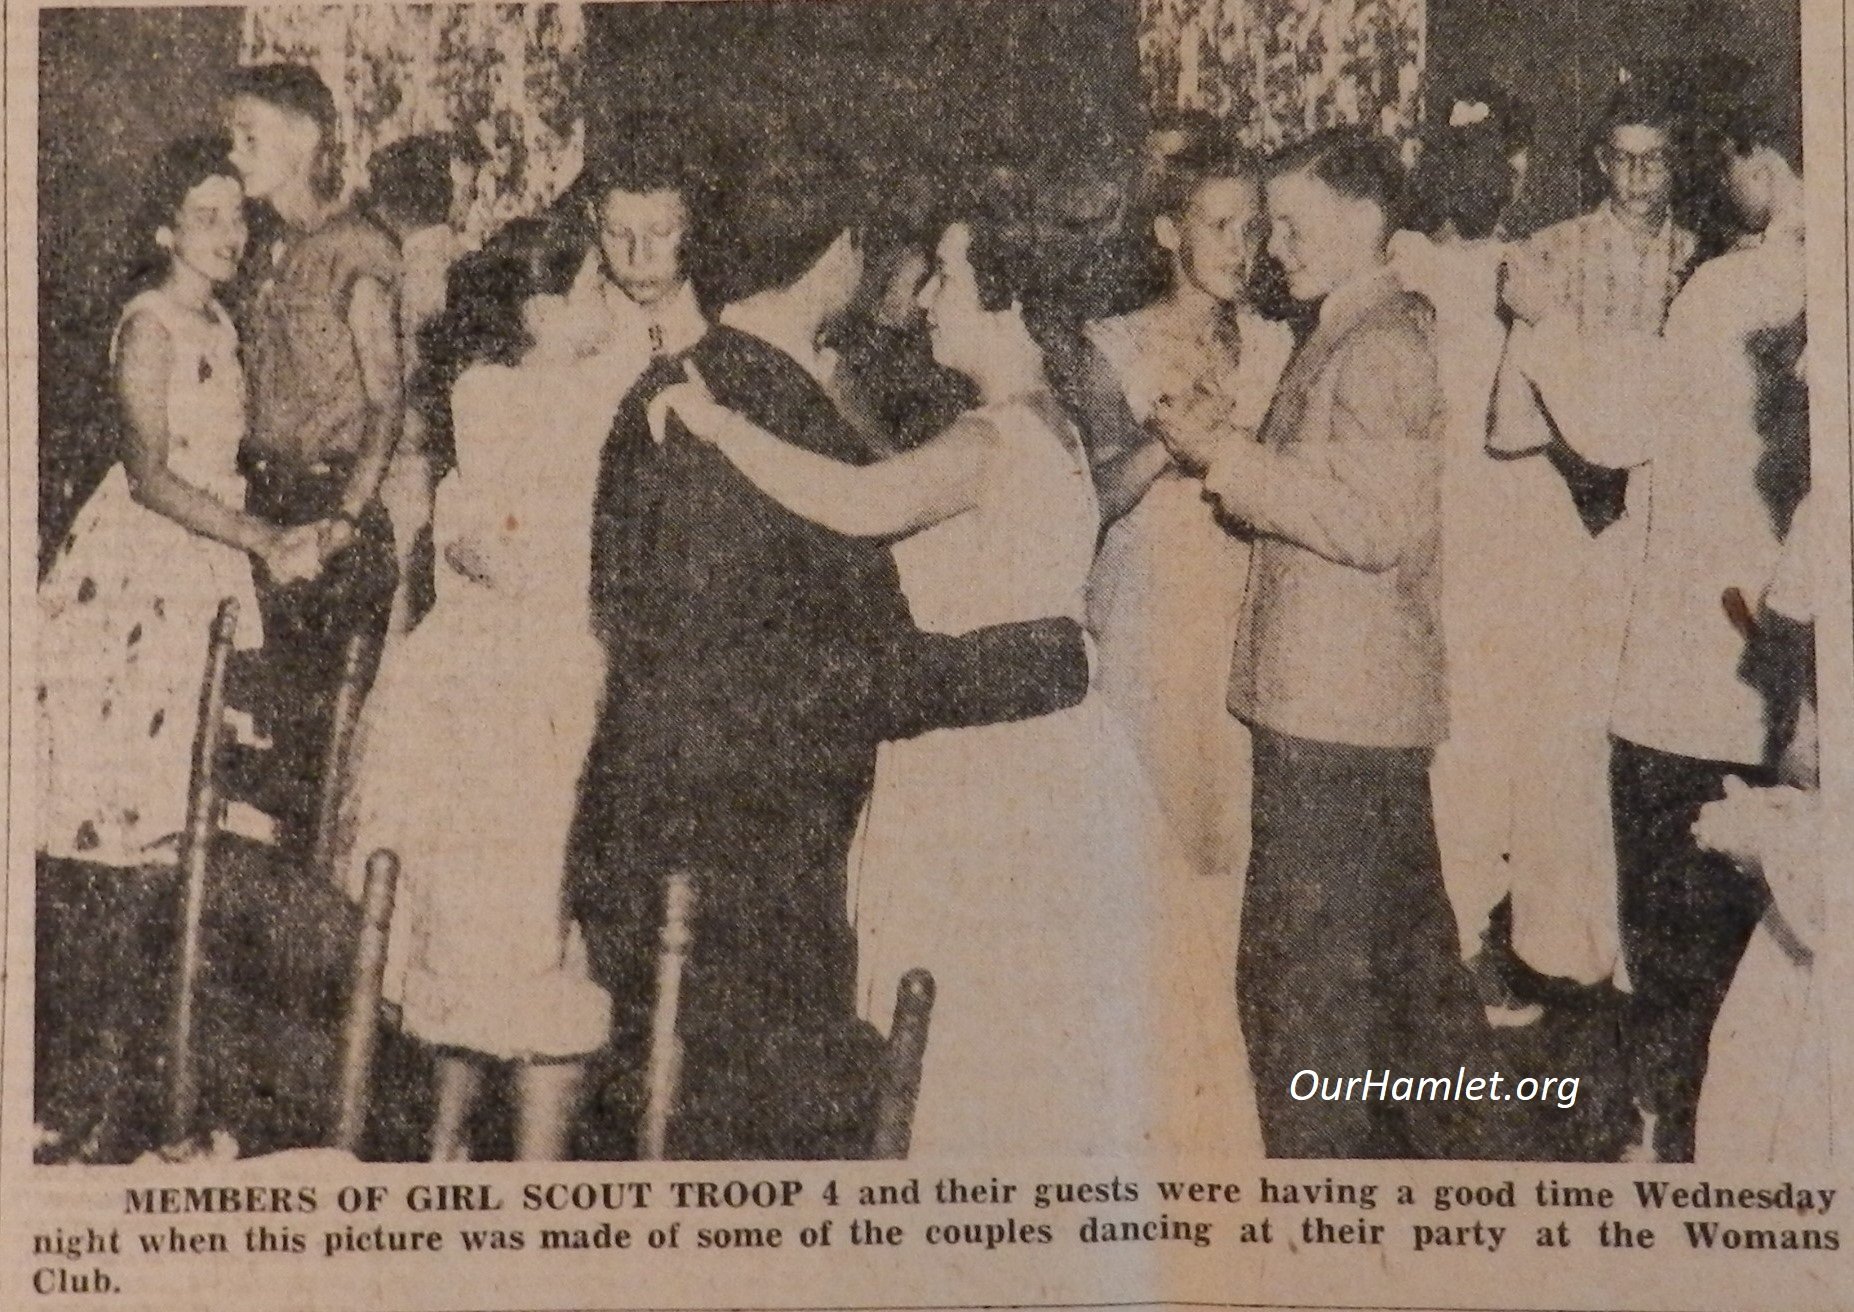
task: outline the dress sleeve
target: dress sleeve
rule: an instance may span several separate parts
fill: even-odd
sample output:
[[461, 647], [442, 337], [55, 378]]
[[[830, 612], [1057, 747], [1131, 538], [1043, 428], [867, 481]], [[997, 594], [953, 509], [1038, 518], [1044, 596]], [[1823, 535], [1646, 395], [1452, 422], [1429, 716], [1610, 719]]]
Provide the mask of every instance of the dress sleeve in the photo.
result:
[[1689, 350], [1704, 350], [1715, 344], [1736, 351], [1755, 333], [1785, 326], [1803, 313], [1806, 275], [1803, 260], [1774, 258], [1764, 249], [1730, 253], [1700, 265], [1671, 305], [1662, 337]]
[[1508, 366], [1503, 366], [1502, 389], [1514, 381], [1504, 372], [1509, 365], [1528, 380], [1556, 432], [1580, 456], [1591, 463], [1613, 469], [1634, 467], [1653, 458], [1659, 436], [1680, 399], [1673, 391], [1667, 342], [1647, 333], [1580, 334], [1568, 319], [1556, 318], [1537, 325], [1515, 324], [1509, 344]]
[[1507, 304], [1522, 318], [1550, 319], [1574, 309], [1568, 275], [1575, 261], [1567, 258], [1567, 248], [1575, 245], [1580, 226], [1574, 219], [1541, 230], [1526, 240], [1510, 247], [1507, 253], [1505, 292]]

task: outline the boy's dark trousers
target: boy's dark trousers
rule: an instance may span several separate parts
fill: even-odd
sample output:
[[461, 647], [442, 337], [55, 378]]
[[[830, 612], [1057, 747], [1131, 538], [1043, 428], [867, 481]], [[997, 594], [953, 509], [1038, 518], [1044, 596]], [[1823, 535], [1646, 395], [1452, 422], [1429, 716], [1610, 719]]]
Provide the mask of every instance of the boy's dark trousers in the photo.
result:
[[[300, 834], [313, 822], [327, 748], [334, 697], [341, 678], [347, 642], [355, 633], [373, 637], [362, 689], [371, 685], [380, 640], [384, 637], [397, 576], [391, 523], [377, 501], [361, 515], [356, 541], [327, 561], [321, 574], [312, 580], [282, 584], [272, 580], [260, 562], [254, 569], [264, 634], [254, 718], [273, 743], [265, 807]], [[240, 460], [247, 482], [246, 509], [271, 524], [293, 527], [338, 515], [353, 465], [352, 457], [331, 457], [304, 465], [246, 453]]]
[[1771, 770], [1681, 756], [1611, 737], [1611, 782], [1617, 856], [1622, 947], [1632, 988], [1625, 1033], [1635, 1097], [1642, 1110], [1656, 1116], [1654, 1148], [1662, 1161], [1693, 1161], [1695, 1121], [1712, 1028], [1743, 953], [1770, 900], [1767, 886], [1723, 855], [1702, 849], [1691, 831], [1703, 805], [1723, 797], [1725, 778], [1735, 775], [1759, 787], [1776, 783]]
[[1382, 1097], [1330, 1100], [1318, 1096], [1320, 1083], [1381, 1072], [1422, 1077], [1490, 1072], [1491, 1036], [1461, 957], [1455, 919], [1442, 882], [1429, 779], [1432, 752], [1317, 742], [1254, 727], [1254, 840], [1244, 893], [1237, 971], [1237, 996], [1269, 1158], [1456, 1158], [1482, 1156], [1492, 1124], [1479, 1106], [1465, 1102], [1395, 1103]]

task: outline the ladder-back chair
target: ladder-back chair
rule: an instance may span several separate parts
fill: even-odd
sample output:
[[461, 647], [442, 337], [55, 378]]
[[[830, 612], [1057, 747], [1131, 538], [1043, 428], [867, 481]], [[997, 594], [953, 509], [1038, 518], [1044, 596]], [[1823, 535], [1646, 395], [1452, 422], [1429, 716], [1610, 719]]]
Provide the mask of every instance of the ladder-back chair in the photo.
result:
[[[234, 736], [227, 716], [226, 681], [240, 610], [235, 599], [224, 599], [212, 624], [194, 748], [185, 827], [181, 839], [182, 909], [169, 1034], [163, 1122], [164, 1141], [169, 1147], [189, 1142], [200, 1130], [200, 995], [205, 966], [204, 925], [215, 850], [227, 804], [223, 767]], [[385, 964], [385, 942], [397, 885], [398, 859], [382, 850], [369, 858], [349, 976], [330, 1117], [329, 1146], [357, 1152], [365, 1123], [378, 1027], [379, 1001]], [[347, 645], [320, 786], [308, 879], [334, 885], [339, 813], [350, 751], [364, 695], [363, 682], [372, 657], [370, 637], [356, 634]]]

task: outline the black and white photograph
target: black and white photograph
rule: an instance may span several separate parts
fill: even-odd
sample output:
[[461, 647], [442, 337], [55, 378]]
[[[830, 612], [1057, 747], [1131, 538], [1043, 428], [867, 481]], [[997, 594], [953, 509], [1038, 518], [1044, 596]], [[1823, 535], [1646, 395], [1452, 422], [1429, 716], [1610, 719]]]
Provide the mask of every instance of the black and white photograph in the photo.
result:
[[1847, 646], [1848, 489], [1812, 475], [1810, 401], [1847, 372], [1808, 337], [1803, 9], [1797, 0], [715, 0], [708, 2], [44, 8], [7, 67], [36, 78], [36, 285], [35, 414], [15, 414], [15, 481], [37, 478], [36, 598], [16, 591], [14, 818], [36, 844], [13, 888], [11, 988], [29, 991], [31, 1132], [8, 1135], [21, 1167], [129, 1166], [138, 1180], [208, 1163], [1074, 1162], [1421, 1161], [1827, 1169], [1835, 1157], [1828, 821], [1818, 803], [1817, 626]]

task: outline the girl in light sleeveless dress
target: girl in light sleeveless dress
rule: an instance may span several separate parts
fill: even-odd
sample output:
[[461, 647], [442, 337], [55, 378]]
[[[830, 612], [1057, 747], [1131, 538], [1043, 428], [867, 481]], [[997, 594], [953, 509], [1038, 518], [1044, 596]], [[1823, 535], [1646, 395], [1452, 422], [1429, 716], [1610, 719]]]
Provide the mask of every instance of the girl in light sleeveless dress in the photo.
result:
[[[1251, 754], [1247, 729], [1226, 709], [1230, 666], [1248, 571], [1249, 543], [1219, 524], [1199, 482], [1169, 463], [1130, 511], [1107, 529], [1090, 579], [1089, 622], [1101, 645], [1101, 690], [1126, 721], [1166, 812], [1190, 857], [1205, 874], [1229, 876], [1232, 899], [1248, 856]], [[1247, 308], [1244, 290], [1264, 236], [1259, 162], [1240, 155], [1189, 153], [1166, 164], [1155, 196], [1154, 234], [1172, 270], [1168, 293], [1133, 313], [1091, 323], [1087, 335], [1109, 364], [1134, 420], [1144, 424], [1161, 396], [1216, 398], [1230, 441], [1254, 440], [1293, 347], [1291, 331]]]
[[590, 627], [588, 592], [593, 491], [612, 414], [649, 353], [639, 351], [628, 370], [610, 354], [593, 355], [563, 296], [583, 257], [538, 226], [522, 222], [455, 267], [444, 324], [454, 354], [450, 401], [457, 464], [437, 488], [433, 527], [439, 562], [436, 605], [385, 659], [361, 727], [348, 823], [350, 890], [358, 892], [367, 856], [391, 848], [401, 859], [401, 883], [389, 939], [386, 994], [402, 1006], [403, 1028], [438, 1052], [438, 1098], [430, 1149], [433, 1161], [468, 1158], [468, 1124], [486, 1068], [495, 1061], [516, 1063], [516, 1156], [534, 1161], [564, 1156], [585, 1058], [605, 1044], [610, 1024], [610, 999], [588, 976], [582, 943], [561, 902], [566, 842], [604, 678], [604, 654]]
[[1514, 520], [1533, 493], [1527, 476], [1553, 477], [1543, 459], [1502, 460], [1488, 451], [1488, 414], [1506, 333], [1498, 314], [1500, 275], [1507, 248], [1493, 234], [1517, 184], [1505, 126], [1491, 119], [1444, 128], [1427, 145], [1413, 180], [1419, 228], [1397, 232], [1390, 243], [1391, 263], [1405, 289], [1423, 296], [1434, 308], [1438, 378], [1447, 412], [1442, 495], [1443, 543], [1442, 613], [1448, 653], [1449, 739], [1438, 749], [1432, 774], [1444, 879], [1461, 933], [1463, 956], [1475, 955], [1492, 911], [1510, 891], [1515, 810], [1525, 801], [1512, 709], [1527, 694], [1525, 624], [1512, 614], [1514, 587], [1534, 569]]
[[149, 190], [147, 228], [167, 269], [159, 281], [126, 304], [110, 346], [116, 392], [123, 419], [123, 452], [77, 516], [39, 588], [40, 851], [49, 856], [123, 868], [174, 865], [183, 824], [211, 621], [224, 597], [240, 602], [237, 644], [249, 650], [262, 641], [249, 556], [263, 557], [279, 572], [313, 567], [315, 529], [282, 532], [245, 514], [236, 458], [246, 420], [236, 331], [211, 289], [234, 274], [246, 241], [242, 187], [216, 142], [179, 142], [158, 161]]
[[1397, 232], [1391, 244], [1392, 265], [1406, 289], [1422, 295], [1434, 305], [1439, 380], [1448, 414], [1442, 490], [1443, 562], [1442, 614], [1448, 654], [1449, 738], [1438, 750], [1432, 772], [1444, 881], [1460, 927], [1464, 957], [1475, 955], [1493, 909], [1508, 893], [1514, 810], [1524, 800], [1513, 750], [1513, 706], [1527, 690], [1518, 675], [1517, 626], [1510, 618], [1512, 587], [1528, 567], [1514, 529], [1516, 479], [1533, 470], [1498, 460], [1486, 451], [1487, 412], [1505, 333], [1496, 311], [1503, 246], [1497, 241]]
[[[1195, 872], [1171, 835], [1129, 739], [1106, 702], [1092, 695], [1076, 708], [1038, 719], [933, 733], [884, 745], [853, 868], [863, 1014], [880, 1025], [902, 972], [926, 966], [938, 987], [912, 1134], [916, 1157], [1247, 1156], [1260, 1151], [1235, 1011], [1218, 939], [1231, 929], [1205, 912]], [[916, 624], [941, 633], [1048, 616], [1081, 617], [1099, 521], [1086, 459], [1071, 426], [1049, 398], [1040, 355], [1011, 299], [1013, 265], [988, 232], [954, 224], [939, 245], [939, 268], [922, 292], [937, 358], [978, 385], [982, 403], [922, 448], [871, 466], [845, 466], [791, 447], [713, 403], [695, 383], [674, 388], [658, 400], [787, 508], [828, 527], [885, 525]]]
[[1432, 776], [1444, 880], [1491, 1022], [1506, 1027], [1539, 1020], [1543, 1008], [1514, 995], [1502, 976], [1509, 957], [1501, 932], [1488, 933], [1495, 909], [1510, 897], [1512, 938], [1530, 966], [1590, 982], [1606, 975], [1614, 956], [1613, 855], [1604, 770], [1579, 768], [1572, 749], [1601, 748], [1606, 702], [1593, 694], [1602, 677], [1586, 672], [1588, 655], [1601, 649], [1601, 627], [1569, 617], [1587, 594], [1565, 566], [1588, 554], [1589, 541], [1556, 470], [1542, 452], [1509, 450], [1489, 430], [1507, 331], [1499, 313], [1503, 272], [1512, 250], [1496, 233], [1518, 185], [1516, 123], [1494, 114], [1444, 128], [1429, 142], [1412, 180], [1418, 230], [1399, 231], [1390, 242], [1392, 265], [1406, 289], [1424, 296], [1434, 307], [1439, 381], [1448, 413], [1443, 474], [1443, 620], [1449, 656], [1450, 739], [1437, 750]]
[[37, 653], [37, 918], [38, 1106], [48, 1157], [113, 1158], [136, 1149], [119, 1094], [156, 1034], [177, 923], [171, 906], [212, 622], [223, 598], [240, 603], [236, 645], [250, 650], [262, 641], [250, 560], [255, 555], [281, 576], [316, 568], [317, 526], [284, 533], [245, 515], [236, 458], [246, 421], [236, 331], [212, 290], [234, 274], [246, 242], [242, 189], [220, 143], [192, 138], [176, 143], [154, 161], [140, 228], [157, 281], [125, 304], [110, 345], [120, 457], [81, 508], [40, 583]]

